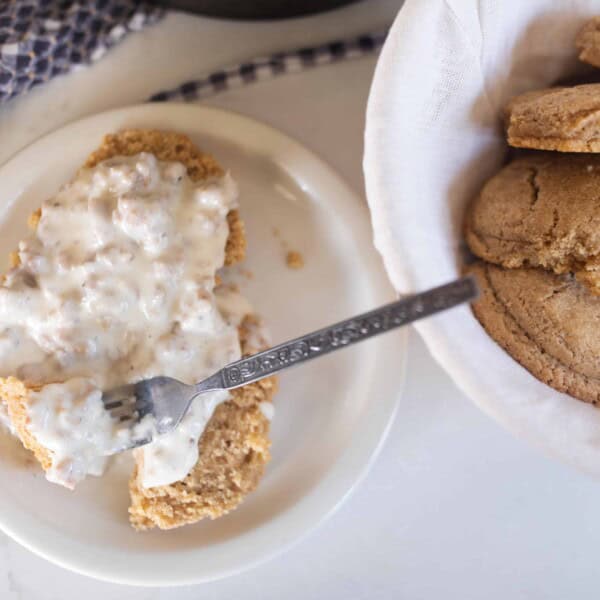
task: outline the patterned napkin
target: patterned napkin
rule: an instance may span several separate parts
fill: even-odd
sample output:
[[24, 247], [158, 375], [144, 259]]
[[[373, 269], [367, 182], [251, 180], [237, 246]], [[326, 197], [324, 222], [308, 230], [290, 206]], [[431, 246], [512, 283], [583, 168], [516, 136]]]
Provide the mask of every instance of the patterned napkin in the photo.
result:
[[[98, 60], [111, 47], [131, 31], [137, 31], [159, 19], [164, 11], [148, 3], [131, 0], [0, 0], [0, 104], [27, 91], [33, 87], [75, 67]], [[202, 78], [188, 81], [174, 89], [161, 91], [151, 97], [150, 101], [183, 100], [197, 100], [225, 90], [322, 65], [360, 57], [377, 52], [385, 42], [387, 31], [366, 34], [346, 40], [337, 40], [317, 46], [300, 48], [255, 59], [212, 73]]]
[[262, 81], [286, 74], [295, 73], [315, 67], [358, 58], [378, 52], [386, 39], [386, 31], [364, 34], [353, 38], [332, 41], [328, 43], [311, 47], [305, 47], [258, 58], [216, 71], [202, 78], [186, 81], [174, 89], [161, 91], [152, 96], [148, 101], [193, 101], [208, 97], [225, 90], [238, 88], [258, 81]]
[[162, 14], [161, 10], [148, 4], [131, 0], [0, 0], [0, 104], [59, 74], [67, 72], [75, 66], [98, 60], [108, 49], [119, 41], [130, 31], [137, 31], [149, 24], [156, 22]]

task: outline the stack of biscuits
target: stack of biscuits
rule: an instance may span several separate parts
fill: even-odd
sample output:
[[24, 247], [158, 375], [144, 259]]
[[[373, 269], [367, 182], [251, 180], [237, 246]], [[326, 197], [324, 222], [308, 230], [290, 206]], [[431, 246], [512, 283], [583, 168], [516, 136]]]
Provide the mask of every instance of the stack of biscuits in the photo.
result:
[[[594, 404], [600, 403], [600, 84], [584, 84], [571, 87], [557, 87], [525, 93], [511, 100], [506, 109], [506, 130], [508, 145], [525, 149], [489, 180], [468, 208], [465, 220], [465, 235], [468, 246], [477, 260], [466, 269], [477, 277], [482, 291], [481, 297], [473, 306], [474, 314], [491, 337], [536, 377], [557, 390]], [[596, 17], [582, 29], [577, 38], [580, 60], [600, 68], [600, 17]]]

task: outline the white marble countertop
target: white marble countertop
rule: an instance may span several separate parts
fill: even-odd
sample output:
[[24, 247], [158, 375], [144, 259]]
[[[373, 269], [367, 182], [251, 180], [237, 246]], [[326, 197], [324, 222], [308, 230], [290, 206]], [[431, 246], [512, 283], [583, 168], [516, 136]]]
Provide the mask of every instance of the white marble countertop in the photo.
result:
[[[281, 599], [331, 598], [486, 599], [553, 599], [597, 597], [595, 544], [600, 540], [600, 486], [589, 478], [552, 461], [499, 428], [472, 405], [435, 364], [416, 335], [411, 332], [407, 383], [399, 413], [382, 453], [367, 478], [339, 511], [314, 533], [284, 555], [241, 575], [202, 586], [174, 589], [129, 588], [98, 582], [54, 567], [0, 534], [0, 599], [5, 600], [157, 600], [210, 598]], [[29, 141], [77, 117], [145, 99], [150, 94], [228, 64], [260, 54], [382, 28], [391, 22], [401, 0], [369, 0], [326, 15], [281, 23], [243, 24], [172, 15], [151, 29], [131, 36], [95, 65], [59, 79], [0, 109], [0, 163]], [[286, 131], [320, 154], [362, 193], [361, 157], [364, 109], [375, 60], [367, 58], [263, 83], [214, 97], [209, 103], [250, 115]]]

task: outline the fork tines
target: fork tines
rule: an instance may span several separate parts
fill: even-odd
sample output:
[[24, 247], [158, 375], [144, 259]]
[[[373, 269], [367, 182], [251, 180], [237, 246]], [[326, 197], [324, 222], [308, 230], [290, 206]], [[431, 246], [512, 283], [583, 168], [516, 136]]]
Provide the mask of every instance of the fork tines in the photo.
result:
[[125, 422], [131, 420], [137, 420], [139, 417], [139, 412], [136, 403], [135, 387], [133, 385], [117, 389], [104, 394], [102, 397], [105, 409], [110, 413], [113, 418], [121, 422]]

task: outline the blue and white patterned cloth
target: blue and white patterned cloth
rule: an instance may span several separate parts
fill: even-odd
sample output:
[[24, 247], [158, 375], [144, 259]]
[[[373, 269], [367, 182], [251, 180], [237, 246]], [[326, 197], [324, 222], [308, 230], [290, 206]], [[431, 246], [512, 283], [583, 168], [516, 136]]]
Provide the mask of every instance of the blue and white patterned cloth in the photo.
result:
[[[66, 73], [75, 66], [92, 62], [102, 57], [107, 50], [131, 31], [137, 31], [158, 20], [163, 13], [161, 9], [139, 0], [0, 0], [0, 104], [60, 74]], [[219, 92], [282, 75], [379, 52], [388, 32], [380, 32], [274, 54], [242, 63], [184, 83], [174, 89], [160, 92], [151, 97], [150, 101], [184, 100], [189, 101], [204, 98]]]
[[122, 39], [129, 31], [136, 31], [148, 24], [154, 23], [162, 14], [161, 10], [148, 4], [134, 0], [0, 0], [0, 103], [25, 92], [33, 87], [69, 70], [74, 66], [97, 60], [112, 46]]
[[275, 53], [269, 56], [248, 61], [229, 68], [220, 70], [202, 78], [188, 81], [173, 89], [154, 94], [149, 101], [168, 101], [175, 100], [192, 101], [205, 98], [222, 91], [241, 87], [258, 81], [262, 81], [286, 74], [298, 72], [318, 66], [361, 57], [378, 52], [384, 43], [387, 31], [361, 35], [352, 39], [340, 40], [313, 47], [307, 47], [285, 52]]

